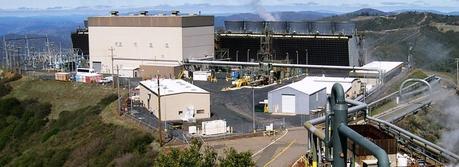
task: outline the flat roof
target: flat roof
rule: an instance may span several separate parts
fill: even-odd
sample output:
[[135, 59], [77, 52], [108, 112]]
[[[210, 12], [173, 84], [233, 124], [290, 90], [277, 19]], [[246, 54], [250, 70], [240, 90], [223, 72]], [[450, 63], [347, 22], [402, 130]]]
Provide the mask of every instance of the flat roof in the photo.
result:
[[352, 86], [352, 82], [357, 79], [356, 78], [342, 77], [327, 77], [323, 76], [319, 77], [314, 76], [310, 77], [306, 77], [302, 80], [305, 80], [305, 82], [309, 82], [309, 84], [313, 84], [325, 86], [327, 94], [331, 94], [331, 92], [332, 88], [335, 83], [340, 83], [342, 86], [345, 92], [349, 90]]
[[[162, 96], [174, 94], [185, 93], [209, 93], [209, 92], [192, 84], [180, 79], [159, 79], [160, 85], [160, 95]], [[158, 88], [157, 83], [157, 79], [154, 79], [150, 80], [140, 81], [140, 85], [141, 85], [146, 88], [150, 91], [157, 95]]]
[[[383, 73], [386, 73], [402, 65], [404, 63], [402, 62], [384, 61], [373, 61], [361, 67], [367, 68], [371, 68], [378, 69], [382, 70]], [[379, 73], [376, 71], [368, 71], [368, 73], [374, 72], [375, 73]], [[359, 71], [355, 71], [357, 72], [361, 72], [360, 69]]]
[[305, 80], [300, 80], [300, 81], [289, 84], [281, 87], [274, 90], [272, 91], [276, 91], [282, 89], [286, 87], [289, 87], [296, 90], [310, 95], [315, 93], [323, 89], [326, 89], [326, 87], [322, 85], [310, 83], [309, 81]]
[[100, 16], [88, 17], [88, 27], [184, 27], [182, 28], [190, 27], [214, 26], [214, 16], [193, 15], [163, 16], [156, 16], [152, 15], [144, 16], [138, 15], [140, 16]]

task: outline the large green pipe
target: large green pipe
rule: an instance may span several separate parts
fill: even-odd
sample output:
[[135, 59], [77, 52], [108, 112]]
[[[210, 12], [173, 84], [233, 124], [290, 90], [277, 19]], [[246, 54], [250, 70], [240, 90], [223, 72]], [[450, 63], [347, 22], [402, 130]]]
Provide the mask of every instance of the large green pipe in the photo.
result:
[[350, 128], [345, 124], [341, 124], [338, 126], [338, 130], [341, 135], [350, 139], [356, 143], [360, 145], [373, 154], [378, 160], [378, 167], [389, 167], [390, 165], [389, 159], [386, 152], [378, 146], [359, 134]]
[[332, 110], [332, 117], [333, 115], [332, 124], [332, 132], [333, 158], [333, 166], [338, 167], [347, 166], [346, 162], [347, 158], [347, 138], [351, 139], [351, 140], [360, 145], [372, 153], [378, 160], [378, 167], [389, 167], [389, 161], [387, 153], [382, 149], [376, 145], [347, 126], [347, 117], [348, 107], [345, 100], [344, 91], [341, 84], [335, 83], [332, 88], [332, 93], [330, 97], [330, 106]]
[[330, 106], [332, 113], [331, 113], [333, 117], [331, 126], [332, 130], [331, 135], [332, 135], [333, 157], [333, 166], [338, 167], [342, 167], [346, 166], [347, 154], [347, 139], [345, 135], [340, 135], [338, 129], [341, 124], [347, 125], [347, 113], [348, 107], [345, 101], [345, 97], [343, 88], [342, 88], [341, 84], [335, 83], [332, 88], [332, 92], [330, 98]]

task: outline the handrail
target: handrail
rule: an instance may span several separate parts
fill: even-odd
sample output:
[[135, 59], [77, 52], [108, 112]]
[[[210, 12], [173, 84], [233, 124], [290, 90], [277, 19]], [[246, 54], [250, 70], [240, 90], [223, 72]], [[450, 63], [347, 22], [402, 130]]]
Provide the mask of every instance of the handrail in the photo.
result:
[[382, 124], [383, 124], [391, 128], [396, 130], [397, 132], [407, 136], [413, 141], [417, 140], [418, 141], [423, 145], [430, 146], [425, 148], [429, 149], [431, 151], [440, 151], [439, 154], [442, 155], [446, 155], [448, 160], [453, 161], [458, 164], [459, 160], [459, 156], [443, 148], [439, 147], [439, 146], [428, 141], [420, 137], [415, 135], [408, 131], [392, 124], [388, 122], [377, 118], [371, 117], [368, 116], [366, 119]]

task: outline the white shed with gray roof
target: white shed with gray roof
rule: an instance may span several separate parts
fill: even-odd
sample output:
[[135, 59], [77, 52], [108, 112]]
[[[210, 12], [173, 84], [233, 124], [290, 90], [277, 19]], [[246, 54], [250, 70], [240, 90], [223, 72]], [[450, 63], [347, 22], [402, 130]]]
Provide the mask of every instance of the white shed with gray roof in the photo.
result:
[[278, 88], [269, 92], [268, 95], [268, 108], [271, 113], [294, 114], [309, 114], [311, 110], [314, 110], [326, 107], [327, 97], [326, 88], [324, 85], [316, 84], [314, 82], [306, 80], [302, 80], [297, 82]]
[[[159, 85], [160, 89], [159, 93], [161, 102], [161, 120], [164, 121], [184, 120], [193, 119], [203, 119], [210, 118], [210, 93], [207, 91], [183, 80], [165, 79], [159, 79]], [[141, 81], [139, 93], [140, 99], [144, 107], [158, 117], [158, 80], [154, 79], [155, 80], [149, 80]]]

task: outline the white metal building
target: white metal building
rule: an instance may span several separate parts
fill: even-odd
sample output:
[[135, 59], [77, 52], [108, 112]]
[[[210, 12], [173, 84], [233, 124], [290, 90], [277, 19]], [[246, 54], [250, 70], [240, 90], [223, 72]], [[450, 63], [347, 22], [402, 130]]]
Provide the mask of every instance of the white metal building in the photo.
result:
[[319, 77], [311, 76], [309, 76], [302, 79], [308, 81], [313, 82], [318, 85], [322, 85], [326, 87], [327, 96], [328, 95], [332, 94], [331, 93], [332, 88], [335, 83], [340, 83], [342, 86], [346, 94], [346, 98], [354, 98], [363, 93], [365, 84], [363, 84], [360, 80], [356, 78], [344, 77], [327, 77], [323, 76]]
[[382, 61], [374, 61], [372, 62], [367, 64], [361, 67], [367, 68], [378, 69], [381, 72], [376, 71], [374, 71], [356, 70], [355, 72], [350, 72], [351, 76], [357, 77], [361, 77], [366, 78], [364, 77], [373, 78], [379, 78], [380, 72], [383, 78], [380, 78], [386, 80], [390, 79], [401, 72], [403, 66], [403, 62]]
[[320, 108], [325, 108], [327, 100], [326, 87], [322, 85], [314, 84], [313, 82], [306, 80], [303, 80], [278, 88], [269, 92], [268, 95], [268, 108], [271, 113], [296, 114], [309, 114], [311, 110], [314, 110]]
[[[189, 59], [210, 58], [214, 56], [214, 16], [188, 15], [160, 15], [156, 16], [146, 15], [124, 16], [113, 15], [111, 16], [88, 17], [89, 44], [90, 66], [98, 72], [105, 73], [116, 73], [116, 66], [119, 66], [120, 75], [128, 77], [148, 76], [158, 74], [165, 76], [174, 75], [169, 73], [176, 73], [177, 68], [183, 59]], [[142, 65], [146, 69], [140, 69]], [[149, 66], [157, 68], [148, 68]]]
[[[160, 79], [160, 86], [161, 115], [161, 121], [180, 120], [184, 120], [203, 119], [210, 118], [210, 93], [202, 89], [183, 80], [165, 79]], [[140, 100], [146, 108], [158, 117], [158, 88], [157, 79], [149, 80], [141, 81], [139, 93]]]

